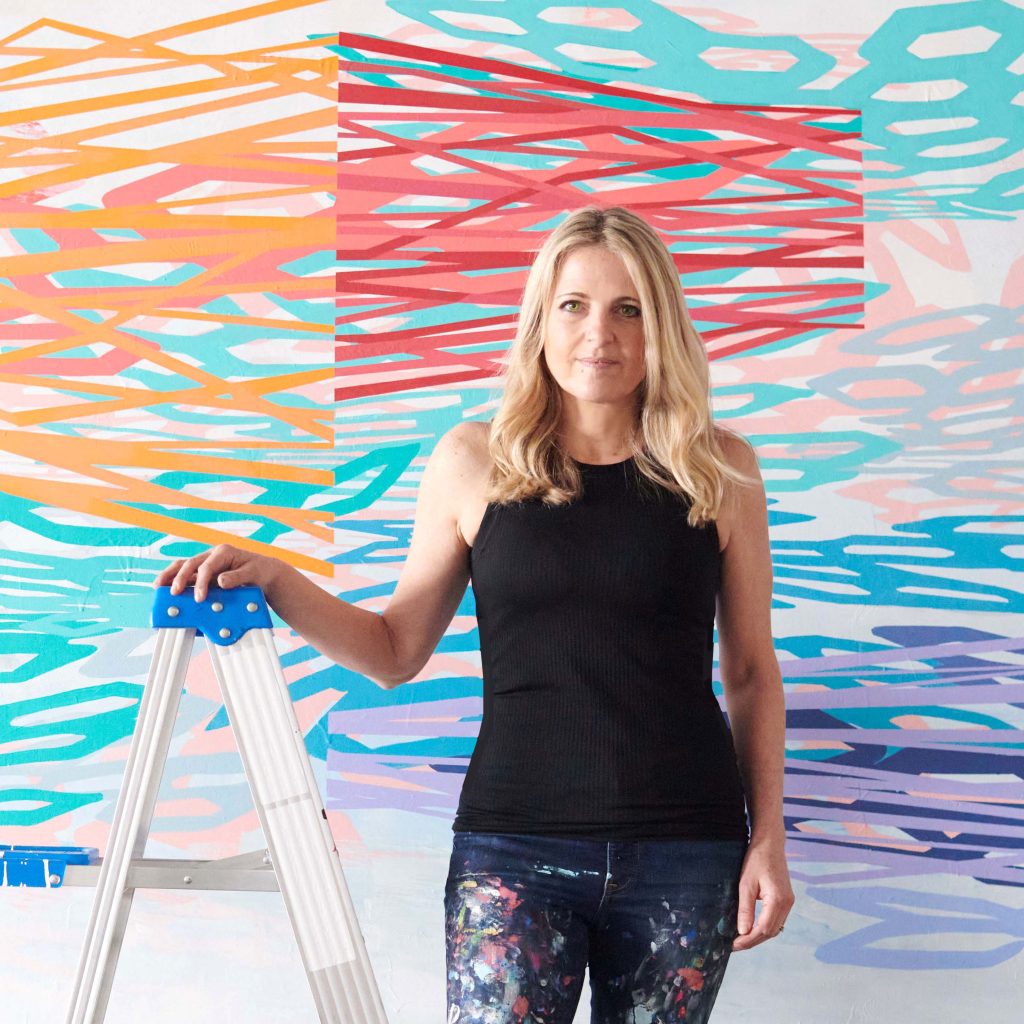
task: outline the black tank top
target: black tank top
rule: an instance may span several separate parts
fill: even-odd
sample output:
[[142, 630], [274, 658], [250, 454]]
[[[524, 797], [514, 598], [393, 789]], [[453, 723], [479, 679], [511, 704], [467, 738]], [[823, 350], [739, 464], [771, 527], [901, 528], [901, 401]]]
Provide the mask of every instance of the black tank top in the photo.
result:
[[483, 716], [451, 829], [603, 839], [748, 838], [744, 794], [731, 735], [711, 685], [714, 613], [720, 573], [717, 527], [692, 528], [686, 521], [688, 503], [661, 486], [652, 494], [640, 492], [636, 464], [632, 459], [609, 465], [580, 464], [584, 496], [561, 507], [546, 506], [538, 497], [507, 505], [488, 504], [469, 558], [479, 631], [483, 681]]

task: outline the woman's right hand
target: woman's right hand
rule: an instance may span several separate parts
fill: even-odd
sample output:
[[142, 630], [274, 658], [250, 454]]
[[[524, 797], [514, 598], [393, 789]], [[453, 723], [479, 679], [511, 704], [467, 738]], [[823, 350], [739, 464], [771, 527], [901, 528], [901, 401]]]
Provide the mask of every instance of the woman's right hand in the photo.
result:
[[178, 594], [191, 584], [195, 589], [195, 601], [204, 601], [210, 584], [226, 589], [238, 586], [257, 586], [265, 591], [282, 564], [278, 559], [246, 551], [227, 544], [220, 544], [213, 548], [186, 559], [177, 560], [160, 572], [154, 581], [154, 587], [170, 585], [172, 594]]

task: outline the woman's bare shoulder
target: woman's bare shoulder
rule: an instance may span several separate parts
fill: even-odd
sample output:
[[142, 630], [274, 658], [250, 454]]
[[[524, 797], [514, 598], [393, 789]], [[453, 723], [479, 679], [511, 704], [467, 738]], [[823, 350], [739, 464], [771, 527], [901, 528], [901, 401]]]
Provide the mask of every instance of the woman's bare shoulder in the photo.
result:
[[757, 465], [756, 451], [750, 441], [742, 434], [733, 428], [715, 424], [713, 428], [720, 449], [727, 462], [734, 468], [743, 473], [750, 473]]
[[475, 421], [462, 421], [452, 426], [441, 435], [436, 446], [445, 481], [450, 490], [452, 499], [461, 504], [462, 500], [479, 488], [481, 477], [486, 475], [486, 469], [490, 461], [488, 446], [488, 425]]
[[[759, 466], [756, 451], [747, 438], [734, 429], [715, 424], [714, 429], [721, 455], [730, 467], [749, 479], [760, 480]], [[744, 508], [746, 495], [739, 492], [739, 485], [728, 477], [723, 477], [723, 496], [716, 522], [722, 552], [728, 546], [731, 535], [736, 524], [743, 521], [745, 514]], [[748, 486], [743, 491], [750, 491]]]
[[467, 420], [453, 426], [446, 434], [459, 454], [460, 469], [471, 472], [478, 471], [481, 465], [489, 464], [490, 460], [488, 445], [490, 425], [490, 421]]
[[471, 547], [486, 507], [485, 491], [491, 462], [488, 445], [490, 423], [486, 421], [463, 421], [448, 430], [441, 440], [448, 449], [449, 457], [445, 459], [447, 501], [456, 524], [458, 533], [467, 547]]

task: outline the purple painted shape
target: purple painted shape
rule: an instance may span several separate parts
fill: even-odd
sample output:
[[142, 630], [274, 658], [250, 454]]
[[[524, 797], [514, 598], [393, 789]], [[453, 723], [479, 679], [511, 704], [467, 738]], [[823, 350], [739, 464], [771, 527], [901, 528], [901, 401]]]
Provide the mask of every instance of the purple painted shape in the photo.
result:
[[381, 735], [458, 736], [477, 736], [481, 721], [458, 722], [440, 720], [446, 718], [458, 719], [481, 715], [483, 705], [482, 698], [473, 697], [417, 703], [388, 704], [350, 710], [338, 710], [328, 713], [328, 733], [335, 735], [357, 736], [361, 734]]
[[[427, 764], [460, 761], [465, 765], [465, 759], [411, 757], [404, 755], [389, 757], [385, 751], [363, 754], [346, 754], [329, 749], [327, 756], [327, 795], [326, 808], [330, 810], [345, 810], [357, 808], [395, 809], [452, 818], [464, 777], [464, 772], [411, 772], [406, 768], [390, 768], [387, 762], [398, 761]], [[365, 783], [337, 777], [343, 772], [372, 776], [380, 782]]]
[[[856, 686], [843, 688], [796, 692], [787, 692], [785, 699], [787, 710], [798, 710], [819, 708], [928, 706], [935, 707], [964, 704], [1024, 703], [1024, 684], [985, 684], [958, 686], [936, 684], [927, 686], [909, 686], [897, 683], [872, 686]], [[993, 666], [986, 674], [1018, 675]], [[828, 680], [823, 678], [817, 681], [827, 684]]]
[[[987, 968], [1003, 963], [1024, 950], [1024, 917], [1018, 908], [979, 898], [877, 886], [858, 885], [846, 888], [811, 886], [806, 894], [820, 901], [860, 915], [876, 917], [878, 921], [819, 946], [815, 952], [816, 958], [826, 963], [849, 964], [896, 970]], [[940, 950], [907, 948], [914, 938], [937, 933], [964, 935], [992, 934], [1013, 936], [1014, 940], [985, 950], [966, 949]], [[876, 946], [872, 944], [899, 939], [899, 945]]]
[[[1012, 729], [991, 729], [972, 727], [942, 729], [862, 728], [855, 726], [840, 727], [834, 728], [787, 728], [786, 739], [814, 741], [835, 741], [864, 744], [895, 746], [903, 748], [922, 747], [941, 749], [947, 744], [956, 744], [954, 749], [962, 751], [964, 742], [990, 750], [985, 743], [1012, 743], [1021, 744], [1024, 740], [1024, 730]], [[969, 743], [975, 738], [981, 743]], [[1019, 756], [1020, 749], [1011, 752]]]
[[[793, 838], [790, 834], [786, 844], [791, 879], [815, 883], [840, 883], [932, 874], [955, 874], [989, 882], [1019, 886], [1024, 885], [1024, 872], [1016, 865], [1022, 860], [1018, 851], [1002, 855], [988, 856], [989, 848], [971, 845], [956, 848], [979, 852], [978, 856], [969, 860], [950, 861], [939, 857], [924, 857], [915, 850], [902, 851], [892, 847], [880, 849], [866, 842], [858, 849], [851, 845], [838, 847], [834, 836]], [[843, 870], [832, 873], [801, 871], [801, 863], [848, 863], [854, 859], [873, 865], [862, 869]], [[847, 842], [854, 845], [858, 840], [851, 835]]]

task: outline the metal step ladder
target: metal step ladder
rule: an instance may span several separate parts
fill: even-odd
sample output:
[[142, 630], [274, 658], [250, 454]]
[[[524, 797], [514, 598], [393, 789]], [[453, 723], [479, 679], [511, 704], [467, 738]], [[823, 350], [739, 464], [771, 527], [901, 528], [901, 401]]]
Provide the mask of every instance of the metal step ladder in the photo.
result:
[[[151, 623], [157, 631], [156, 647], [139, 712], [105, 855], [97, 862], [91, 849], [75, 857], [70, 848], [4, 848], [6, 884], [95, 884], [97, 889], [65, 1024], [102, 1024], [136, 888], [280, 890], [287, 910], [321, 1024], [388, 1024], [385, 1012], [274, 644], [267, 601], [259, 587], [210, 588], [205, 602], [196, 602], [193, 587], [173, 596], [167, 586], [156, 589]], [[268, 849], [214, 861], [176, 861], [144, 859], [144, 852], [195, 635], [205, 637]]]

